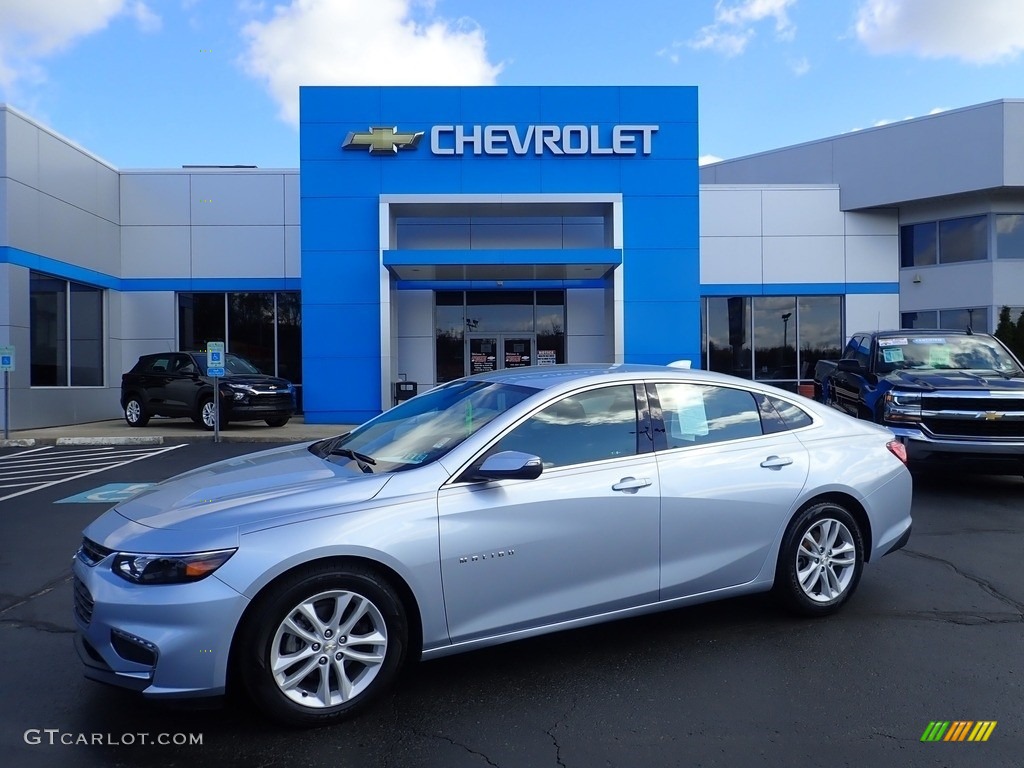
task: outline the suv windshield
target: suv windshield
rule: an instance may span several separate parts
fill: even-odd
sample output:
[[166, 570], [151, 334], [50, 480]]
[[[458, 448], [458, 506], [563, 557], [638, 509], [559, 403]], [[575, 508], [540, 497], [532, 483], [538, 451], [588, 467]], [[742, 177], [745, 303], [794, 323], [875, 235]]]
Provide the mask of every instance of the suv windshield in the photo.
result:
[[[252, 374], [262, 375], [261, 371], [247, 360], [232, 353], [228, 353], [224, 355], [224, 367], [226, 376], [243, 374], [247, 375]], [[202, 352], [192, 353], [194, 358], [201, 367], [204, 375], [208, 375], [207, 354]]]
[[310, 449], [322, 457], [355, 462], [363, 472], [387, 472], [411, 469], [437, 460], [502, 413], [536, 393], [534, 388], [483, 381], [461, 380], [436, 388], [387, 411], [349, 433], [338, 438], [314, 444]]
[[991, 371], [1005, 375], [1014, 375], [1021, 372], [1017, 363], [994, 338], [983, 336], [961, 335], [944, 335], [940, 332], [933, 335], [886, 337], [878, 338], [876, 368], [879, 373], [885, 373], [900, 369], [927, 370], [958, 370]]

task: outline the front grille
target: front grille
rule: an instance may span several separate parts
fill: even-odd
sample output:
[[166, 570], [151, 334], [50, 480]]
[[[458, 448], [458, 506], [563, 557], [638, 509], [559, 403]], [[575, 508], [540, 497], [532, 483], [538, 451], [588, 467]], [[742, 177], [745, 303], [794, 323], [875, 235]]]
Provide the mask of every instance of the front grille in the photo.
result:
[[926, 411], [948, 411], [985, 412], [989, 411], [1018, 412], [1024, 412], [1024, 398], [1012, 397], [953, 397], [941, 396], [922, 396], [922, 409]]
[[87, 587], [78, 577], [73, 579], [73, 590], [74, 610], [76, 615], [85, 626], [89, 626], [93, 614], [94, 606], [94, 601]]
[[88, 565], [93, 566], [114, 552], [113, 550], [106, 548], [87, 538], [83, 538], [81, 546], [77, 554], [79, 558]]
[[286, 410], [294, 407], [294, 399], [292, 395], [287, 393], [261, 393], [256, 395], [250, 396], [250, 403], [261, 408], [272, 408], [282, 410]]
[[1014, 439], [1024, 440], [1024, 421], [999, 419], [989, 420], [982, 418], [965, 420], [961, 419], [943, 419], [939, 417], [930, 417], [923, 420], [924, 425], [936, 436]]

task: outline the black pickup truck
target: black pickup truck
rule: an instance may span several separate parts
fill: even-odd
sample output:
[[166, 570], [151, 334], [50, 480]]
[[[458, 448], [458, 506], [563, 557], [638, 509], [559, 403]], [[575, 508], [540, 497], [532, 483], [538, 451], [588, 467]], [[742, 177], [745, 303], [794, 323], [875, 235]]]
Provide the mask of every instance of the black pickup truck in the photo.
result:
[[818, 361], [815, 371], [816, 396], [823, 402], [858, 418], [870, 420], [889, 428], [906, 447], [909, 460], [914, 464], [955, 462], [987, 471], [1024, 474], [1024, 371], [1021, 364], [999, 340], [988, 334], [949, 330], [900, 330], [856, 333], [851, 338], [840, 361]]

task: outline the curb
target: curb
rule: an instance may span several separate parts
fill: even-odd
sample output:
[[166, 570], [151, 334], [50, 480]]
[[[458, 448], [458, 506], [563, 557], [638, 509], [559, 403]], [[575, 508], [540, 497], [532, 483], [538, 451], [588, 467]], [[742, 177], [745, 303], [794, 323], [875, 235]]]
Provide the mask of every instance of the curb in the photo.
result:
[[56, 438], [55, 445], [61, 446], [119, 445], [160, 445], [164, 444], [164, 438], [160, 436], [138, 437], [78, 437]]

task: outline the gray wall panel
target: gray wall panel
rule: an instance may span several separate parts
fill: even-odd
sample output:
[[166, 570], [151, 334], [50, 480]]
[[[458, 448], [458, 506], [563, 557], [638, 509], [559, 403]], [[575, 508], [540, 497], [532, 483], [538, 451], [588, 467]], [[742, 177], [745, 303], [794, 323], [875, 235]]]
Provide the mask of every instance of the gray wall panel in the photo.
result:
[[191, 178], [191, 222], [196, 225], [283, 225], [285, 221], [285, 194], [283, 174], [253, 171], [246, 173], [216, 173], [202, 172], [193, 174]]
[[190, 221], [190, 178], [187, 173], [122, 173], [120, 183], [121, 224], [126, 226], [143, 225], [188, 225]]
[[31, 186], [39, 186], [39, 128], [9, 110], [3, 110], [5, 125], [6, 169], [4, 175]]

